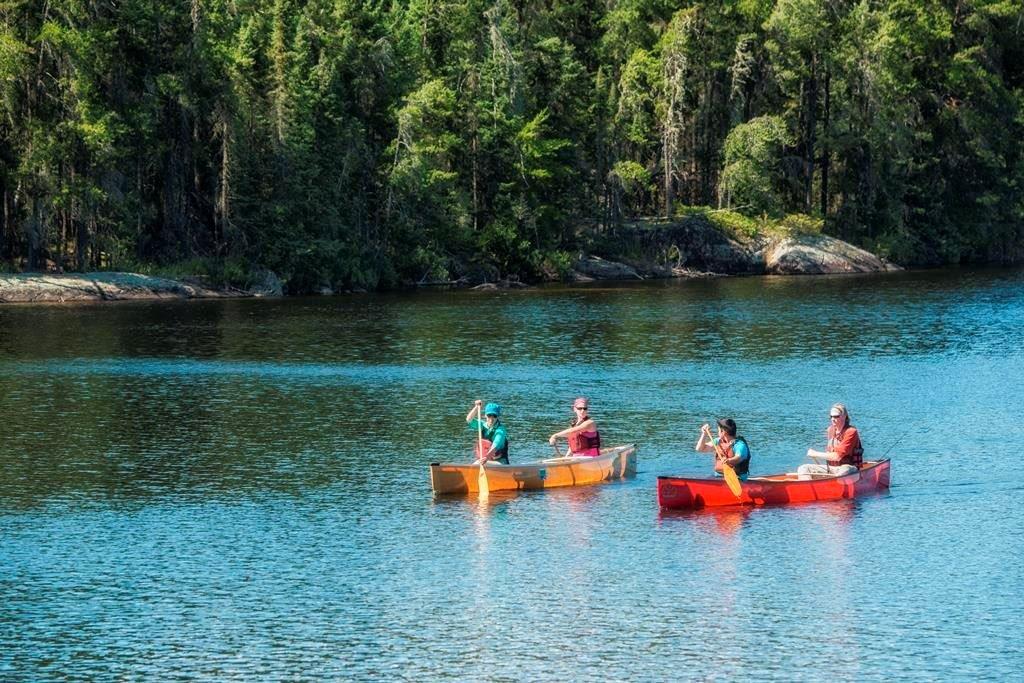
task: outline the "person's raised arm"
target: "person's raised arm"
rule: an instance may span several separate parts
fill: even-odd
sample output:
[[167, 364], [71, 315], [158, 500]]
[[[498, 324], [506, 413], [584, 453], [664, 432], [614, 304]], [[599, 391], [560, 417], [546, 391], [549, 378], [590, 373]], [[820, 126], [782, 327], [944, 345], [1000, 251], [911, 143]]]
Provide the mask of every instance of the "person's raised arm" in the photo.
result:
[[481, 409], [482, 401], [478, 399], [474, 403], [474, 405], [467, 414], [466, 419], [467, 423], [471, 422], [474, 416], [479, 417], [479, 412]]
[[710, 452], [714, 450], [713, 445], [713, 438], [711, 434], [710, 427], [706, 422], [701, 428], [700, 435], [695, 445], [695, 451], [700, 452]]

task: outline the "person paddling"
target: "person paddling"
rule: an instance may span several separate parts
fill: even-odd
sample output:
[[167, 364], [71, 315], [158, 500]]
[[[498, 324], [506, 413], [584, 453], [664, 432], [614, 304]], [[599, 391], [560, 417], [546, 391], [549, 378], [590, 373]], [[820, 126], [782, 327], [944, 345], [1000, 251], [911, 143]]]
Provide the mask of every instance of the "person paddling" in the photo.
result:
[[549, 438], [549, 443], [555, 447], [558, 438], [566, 438], [568, 443], [569, 456], [579, 456], [594, 457], [599, 456], [601, 443], [598, 428], [594, 419], [589, 416], [589, 400], [584, 397], [577, 397], [572, 404], [574, 416], [567, 429], [557, 432]]
[[805, 464], [798, 467], [797, 472], [801, 480], [812, 479], [814, 474], [825, 474], [840, 476], [858, 471], [863, 464], [863, 449], [857, 429], [851, 424], [848, 410], [843, 403], [835, 403], [828, 413], [830, 422], [827, 432], [827, 446], [824, 452], [808, 448], [807, 457], [825, 462], [813, 464]]
[[[500, 422], [501, 406], [491, 401], [481, 408], [483, 404], [481, 400], [476, 400], [466, 417], [469, 428], [475, 433], [479, 431], [483, 440], [483, 453], [477, 453], [475, 464], [485, 461], [493, 460], [505, 464], [509, 464], [509, 441], [506, 429]], [[484, 419], [483, 423], [478, 419], [482, 409]]]
[[745, 438], [737, 435], [737, 427], [735, 421], [730, 418], [725, 418], [717, 420], [718, 432], [717, 438], [712, 436], [710, 426], [706, 423], [702, 425], [700, 435], [694, 449], [699, 452], [715, 452], [715, 462], [714, 471], [721, 476], [724, 462], [732, 467], [739, 479], [746, 480], [749, 470], [750, 450]]

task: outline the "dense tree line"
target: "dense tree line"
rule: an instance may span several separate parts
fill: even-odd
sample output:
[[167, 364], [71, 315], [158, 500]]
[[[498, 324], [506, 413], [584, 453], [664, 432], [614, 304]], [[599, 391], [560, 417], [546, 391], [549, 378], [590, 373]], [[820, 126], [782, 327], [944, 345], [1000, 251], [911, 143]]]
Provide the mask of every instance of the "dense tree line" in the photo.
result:
[[724, 206], [756, 217], [803, 213], [825, 220], [826, 231], [907, 263], [996, 261], [1021, 252], [1024, 216], [1024, 2], [1013, 0], [313, 0], [1, 0], [0, 5], [0, 256], [8, 269], [131, 267], [204, 259], [273, 269], [297, 292], [322, 285], [367, 287], [450, 276], [456, 262], [494, 275], [531, 274], [564, 266], [581, 227], [601, 231], [640, 215], [672, 215], [682, 205]]

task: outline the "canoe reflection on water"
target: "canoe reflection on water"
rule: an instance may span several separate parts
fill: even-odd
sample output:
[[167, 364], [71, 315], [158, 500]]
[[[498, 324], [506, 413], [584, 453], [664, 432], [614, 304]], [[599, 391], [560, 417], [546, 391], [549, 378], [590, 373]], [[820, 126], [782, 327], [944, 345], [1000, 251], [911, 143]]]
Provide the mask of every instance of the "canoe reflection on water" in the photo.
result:
[[734, 536], [745, 526], [753, 510], [751, 506], [714, 508], [708, 510], [684, 509], [674, 509], [660, 508], [658, 514], [659, 523], [667, 523], [677, 520], [695, 524], [701, 530], [726, 537]]
[[499, 490], [488, 495], [479, 495], [478, 491], [468, 495], [433, 495], [430, 503], [435, 506], [454, 506], [462, 509], [468, 502], [479, 515], [489, 515], [510, 504], [527, 500], [532, 496], [541, 495], [553, 504], [567, 508], [567, 512], [576, 512], [583, 513], [589, 511], [594, 501], [602, 497], [601, 487], [589, 486], [578, 486], [574, 487], [562, 487], [547, 491], [532, 489], [524, 489], [520, 490], [508, 489]]

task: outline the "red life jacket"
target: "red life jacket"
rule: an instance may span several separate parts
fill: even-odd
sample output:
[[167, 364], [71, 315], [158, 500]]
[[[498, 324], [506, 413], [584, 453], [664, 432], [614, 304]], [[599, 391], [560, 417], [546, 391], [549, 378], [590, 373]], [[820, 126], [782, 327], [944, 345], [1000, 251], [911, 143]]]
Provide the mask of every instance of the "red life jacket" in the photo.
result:
[[476, 459], [482, 458], [485, 453], [491, 448], [492, 442], [486, 439], [482, 439], [474, 445], [474, 455]]
[[745, 475], [749, 473], [750, 450], [749, 445], [741, 435], [732, 440], [727, 448], [723, 447], [720, 442], [714, 445], [716, 456], [714, 468], [715, 472], [723, 472], [723, 462], [735, 456], [733, 445], [738, 441], [742, 441], [747, 446], [748, 456], [734, 466], [734, 472], [738, 475]]
[[844, 433], [847, 430], [853, 430], [853, 448], [851, 453], [831, 465], [852, 465], [860, 469], [863, 463], [863, 450], [857, 429], [848, 423], [843, 429], [835, 430], [830, 426], [827, 433], [828, 441], [827, 450], [833, 452], [842, 444]]
[[[477, 460], [492, 447], [492, 441], [483, 435], [494, 436], [500, 423], [496, 421], [494, 429], [488, 430], [485, 425], [481, 427], [481, 442], [474, 444], [474, 453]], [[492, 460], [500, 462], [504, 464], [509, 464], [509, 440], [506, 434], [506, 438], [503, 447], [492, 454]]]
[[[570, 433], [567, 438], [570, 451], [575, 455], [595, 457], [600, 455], [600, 448], [601, 444], [598, 430]], [[577, 423], [574, 421], [572, 427]]]

